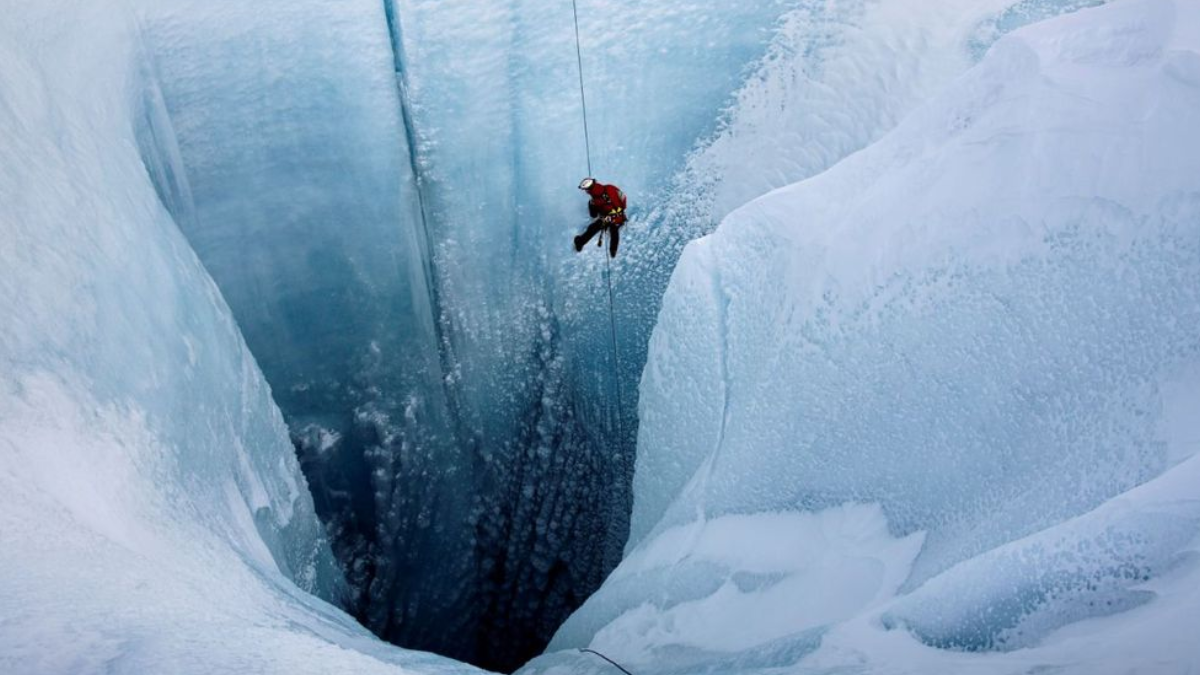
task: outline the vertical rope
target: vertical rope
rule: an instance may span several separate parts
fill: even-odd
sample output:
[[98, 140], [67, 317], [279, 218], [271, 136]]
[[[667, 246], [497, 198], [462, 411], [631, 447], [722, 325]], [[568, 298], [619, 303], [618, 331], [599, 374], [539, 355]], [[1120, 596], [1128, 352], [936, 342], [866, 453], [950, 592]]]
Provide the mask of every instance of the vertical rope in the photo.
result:
[[[623, 444], [625, 439], [623, 429], [623, 407], [621, 387], [621, 376], [615, 319], [611, 256], [604, 252], [606, 263], [606, 272], [605, 276], [607, 284], [610, 325], [611, 346], [613, 358], [615, 393], [617, 406], [616, 419], [619, 443]], [[577, 1], [572, 0], [577, 60], [577, 66], [585, 142], [588, 176], [592, 178], [592, 162], [590, 148], [590, 138], [584, 81]]]
[[621, 374], [617, 344], [617, 336], [616, 332], [612, 280], [612, 274], [611, 257], [606, 252], [602, 252], [606, 260], [607, 271], [606, 275], [608, 290], [609, 314], [610, 321], [611, 343], [614, 365], [615, 395], [616, 393], [617, 411], [616, 419], [619, 440], [621, 444], [625, 441], [622, 422], [623, 408], [621, 386]]
[[592, 164], [590, 150], [590, 139], [584, 82], [580, 40], [577, 0], [572, 0], [576, 48], [577, 56], [577, 67], [581, 102], [587, 161], [587, 176], [592, 177]]

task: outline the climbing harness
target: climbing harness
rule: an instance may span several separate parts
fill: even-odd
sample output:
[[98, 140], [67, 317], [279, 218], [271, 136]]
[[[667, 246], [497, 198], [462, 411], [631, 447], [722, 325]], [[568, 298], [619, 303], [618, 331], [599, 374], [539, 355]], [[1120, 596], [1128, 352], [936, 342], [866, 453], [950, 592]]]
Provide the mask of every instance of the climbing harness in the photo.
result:
[[[622, 444], [625, 440], [622, 421], [623, 409], [620, 378], [620, 369], [613, 296], [611, 256], [605, 255], [608, 298], [610, 325], [611, 345], [613, 357], [615, 389], [617, 408], [616, 418], [618, 437]], [[590, 138], [585, 90], [578, 16], [577, 0], [572, 0], [578, 75], [587, 163], [587, 176], [593, 176], [590, 149]], [[603, 230], [600, 234], [598, 245], [603, 245]]]
[[578, 650], [583, 653], [591, 653], [603, 659], [627, 675], [632, 675], [632, 673], [611, 659], [597, 651], [587, 648], [582, 648]]

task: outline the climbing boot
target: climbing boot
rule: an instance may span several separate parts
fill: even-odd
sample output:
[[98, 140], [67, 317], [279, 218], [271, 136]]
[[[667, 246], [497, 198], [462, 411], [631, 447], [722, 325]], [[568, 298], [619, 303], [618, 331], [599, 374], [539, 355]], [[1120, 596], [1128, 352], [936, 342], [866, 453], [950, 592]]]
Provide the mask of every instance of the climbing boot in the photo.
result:
[[583, 247], [586, 243], [586, 240], [582, 234], [574, 237], [574, 246], [576, 253], [581, 252]]

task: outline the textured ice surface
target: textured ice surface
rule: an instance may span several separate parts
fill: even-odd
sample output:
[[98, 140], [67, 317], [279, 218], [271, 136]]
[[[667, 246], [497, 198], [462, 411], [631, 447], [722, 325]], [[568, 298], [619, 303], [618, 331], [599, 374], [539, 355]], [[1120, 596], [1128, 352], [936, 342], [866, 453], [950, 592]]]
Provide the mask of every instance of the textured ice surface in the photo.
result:
[[375, 631], [400, 638], [390, 626], [404, 624], [408, 643], [442, 650], [471, 615], [472, 597], [460, 591], [463, 566], [426, 563], [439, 558], [471, 565], [469, 516], [471, 469], [458, 452], [444, 389], [419, 203], [394, 70], [388, 22], [383, 2], [347, 2], [328, 12], [312, 2], [275, 2], [260, 6], [180, 1], [148, 6], [143, 17], [147, 82], [148, 133], [142, 133], [144, 152], [173, 170], [157, 177], [159, 186], [170, 185], [169, 176], [182, 176], [186, 201], [172, 209], [204, 264], [221, 287], [290, 424], [321, 515], [329, 523], [336, 551], [345, 562], [353, 593], [348, 605]]
[[[469, 657], [487, 651], [513, 662], [545, 639], [618, 560], [627, 531], [635, 422], [632, 407], [640, 356], [625, 364], [626, 409], [617, 409], [608, 332], [572, 327], [564, 307], [601, 315], [604, 288], [593, 264], [578, 277], [566, 243], [587, 214], [575, 186], [585, 171], [571, 5], [539, 2], [347, 2], [330, 13], [321, 2], [276, 2], [250, 7], [178, 1], [144, 11], [150, 89], [144, 143], [162, 193], [226, 296], [290, 423], [322, 513], [351, 575], [355, 609], [370, 627], [390, 639]], [[721, 108], [769, 43], [773, 22], [791, 4], [772, 0], [733, 6], [718, 1], [580, 7], [597, 171], [633, 191], [666, 179], [698, 138], [714, 129]]]
[[160, 192], [225, 294], [289, 422], [322, 515], [351, 579], [353, 609], [374, 631], [405, 644], [514, 663], [538, 645], [619, 560], [628, 529], [638, 376], [667, 278], [684, 243], [711, 230], [724, 212], [763, 192], [813, 174], [873, 140], [977, 57], [980, 45], [1026, 20], [1072, 8], [1079, 2], [810, 2], [799, 0], [580, 3], [579, 19], [595, 173], [633, 194], [635, 215], [613, 274], [618, 362], [614, 360], [602, 256], [572, 254], [567, 243], [585, 219], [577, 181], [586, 171], [571, 4], [538, 2], [344, 1], [332, 13], [320, 2], [272, 2], [251, 7], [175, 0], [143, 11], [147, 89], [140, 139]]
[[[703, 138], [665, 185], [654, 183], [649, 194], [639, 194], [642, 209], [618, 266], [618, 309], [629, 362], [644, 364], [646, 347], [668, 279], [683, 246], [689, 241], [712, 231], [721, 218], [744, 203], [769, 191], [812, 176], [879, 138], [918, 104], [928, 99], [976, 61], [998, 36], [1031, 22], [1098, 2], [1071, 0], [976, 1], [935, 0], [918, 3], [899, 0], [882, 2], [798, 2], [781, 17], [767, 49], [730, 100], [714, 132]], [[596, 331], [599, 320], [583, 312], [575, 321], [589, 322]]]
[[135, 132], [142, 123], [142, 84], [136, 24], [128, 13], [88, 2], [6, 3], [0, 34], [0, 257], [0, 569], [0, 673], [119, 673], [474, 672], [465, 666], [387, 646], [308, 590], [332, 601], [344, 588], [317, 518], [280, 413], [221, 296], [154, 192]]
[[[984, 61], [870, 147], [812, 179], [781, 189], [731, 213], [714, 235], [690, 244], [670, 283], [642, 381], [633, 532], [626, 559], [605, 585], [558, 631], [551, 650], [594, 645], [638, 672], [734, 672], [781, 666], [890, 672], [998, 671], [1062, 666], [1079, 673], [1162, 667], [1168, 672], [1198, 667], [1188, 628], [1200, 612], [1194, 590], [1200, 506], [1193, 455], [1200, 432], [1195, 393], [1200, 385], [1200, 139], [1191, 122], [1200, 104], [1195, 65], [1200, 44], [1200, 11], [1192, 2], [1136, 0], [1049, 21], [995, 42]], [[787, 589], [788, 576], [759, 578], [757, 567], [797, 532], [817, 552], [863, 531], [863, 520], [838, 520], [847, 504], [877, 505], [887, 525], [860, 556], [905, 575], [894, 600], [830, 603], [872, 583], [825, 581], [826, 566], [813, 568], [811, 581], [830, 590], [798, 599], [763, 645], [738, 640], [744, 626], [774, 614], [770, 583]], [[562, 653], [534, 663], [531, 673], [589, 667], [591, 656]], [[743, 519], [743, 535], [722, 548], [708, 544], [733, 517]], [[719, 625], [686, 621], [684, 607], [703, 608]], [[826, 524], [818, 534], [789, 521], [806, 515]], [[922, 536], [919, 554], [909, 558], [900, 542]], [[855, 565], [830, 565], [852, 579]]]
[[[0, 361], [0, 600], [0, 670], [7, 672], [347, 672], [463, 670], [457, 664], [388, 648], [302, 588], [333, 599], [340, 587], [269, 393], [220, 296], [175, 227], [181, 228], [220, 287], [281, 404], [359, 595], [352, 600], [372, 629], [395, 638], [507, 660], [536, 643], [620, 555], [625, 533], [637, 378], [668, 275], [683, 244], [753, 197], [819, 173], [878, 139], [933, 93], [951, 88], [882, 141], [824, 174], [736, 211], [718, 234], [691, 247], [667, 300], [643, 386], [637, 509], [628, 560], [560, 634], [557, 647], [592, 645], [644, 672], [743, 672], [781, 668], [931, 672], [1193, 668], [1196, 611], [1197, 267], [1197, 18], [1189, 3], [1139, 0], [996, 42], [1019, 25], [1095, 3], [1084, 0], [580, 4], [596, 173], [627, 188], [636, 208], [614, 276], [622, 369], [611, 363], [602, 258], [566, 248], [583, 215], [575, 184], [584, 168], [568, 7], [537, 2], [265, 2], [252, 7], [184, 0], [114, 6], [66, 1], [5, 8], [0, 44], [0, 261]], [[613, 672], [602, 660], [563, 652], [537, 662], [531, 672]], [[985, 65], [953, 80], [994, 45]]]

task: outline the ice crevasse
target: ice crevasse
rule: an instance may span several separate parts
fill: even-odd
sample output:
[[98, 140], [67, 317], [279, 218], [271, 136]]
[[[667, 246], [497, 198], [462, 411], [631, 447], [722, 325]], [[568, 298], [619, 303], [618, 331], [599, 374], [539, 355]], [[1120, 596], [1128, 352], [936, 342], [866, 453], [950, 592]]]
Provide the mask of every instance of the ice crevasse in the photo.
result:
[[769, 193], [730, 214], [714, 234], [689, 244], [669, 284], [642, 379], [632, 534], [622, 564], [561, 630], [532, 672], [557, 673], [598, 666], [561, 649], [592, 647], [638, 671], [745, 673], [791, 666], [809, 672], [1021, 672], [1044, 668], [1067, 672], [1189, 672], [1200, 659], [1193, 633], [1200, 611], [1196, 559], [1200, 530], [1200, 143], [1193, 124], [1200, 101], [1200, 6], [1186, 1], [1130, 0], [1030, 26], [996, 42], [983, 61], [876, 143], [814, 178]]

